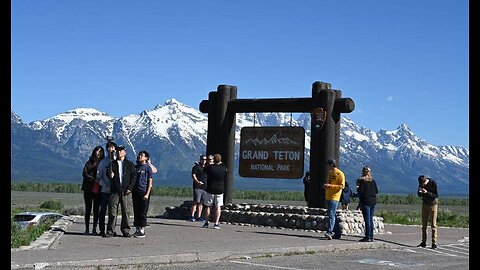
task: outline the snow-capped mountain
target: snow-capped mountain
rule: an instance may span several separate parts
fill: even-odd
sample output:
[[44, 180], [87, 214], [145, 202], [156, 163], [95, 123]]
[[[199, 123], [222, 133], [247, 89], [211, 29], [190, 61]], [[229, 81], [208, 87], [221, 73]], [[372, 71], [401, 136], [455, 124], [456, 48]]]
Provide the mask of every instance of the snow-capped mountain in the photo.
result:
[[[189, 186], [191, 182], [190, 172], [194, 161], [205, 152], [208, 122], [207, 115], [172, 98], [151, 110], [116, 118], [92, 108], [80, 108], [68, 111], [41, 121], [24, 124], [19, 116], [13, 111], [11, 115], [12, 141], [12, 180], [81, 182], [81, 168], [96, 145], [105, 145], [107, 135], [113, 135], [116, 143], [125, 145], [127, 149], [127, 158], [134, 160], [139, 151], [146, 150], [151, 154], [152, 160], [159, 170], [154, 183], [165, 186]], [[437, 181], [440, 193], [465, 195], [469, 193], [469, 152], [467, 148], [451, 146], [435, 146], [419, 138], [404, 124], [392, 131], [381, 130], [377, 132], [358, 126], [350, 118], [342, 117], [341, 132], [340, 167], [345, 173], [348, 181], [352, 183], [360, 174], [361, 169], [365, 164], [371, 167], [382, 193], [415, 193], [418, 175], [423, 174], [430, 176]], [[299, 114], [295, 120], [291, 113], [238, 113], [236, 117], [236, 138], [235, 187], [247, 189], [279, 189], [300, 190], [304, 188], [301, 180], [261, 179], [246, 179], [238, 176], [238, 151], [241, 128], [255, 126], [303, 126], [306, 132], [305, 141], [305, 169], [309, 166], [310, 140], [310, 117], [308, 113]]]

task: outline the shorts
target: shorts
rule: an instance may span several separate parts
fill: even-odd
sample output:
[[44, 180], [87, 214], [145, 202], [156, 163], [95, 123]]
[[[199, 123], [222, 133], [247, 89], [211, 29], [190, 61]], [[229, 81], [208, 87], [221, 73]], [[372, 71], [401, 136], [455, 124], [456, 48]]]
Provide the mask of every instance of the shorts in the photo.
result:
[[204, 203], [206, 206], [210, 206], [213, 204], [217, 206], [223, 206], [223, 194], [210, 194], [207, 192], [205, 192], [205, 199]]
[[205, 190], [201, 189], [194, 189], [193, 194], [193, 201], [197, 203], [200, 203], [203, 199], [203, 201], [207, 200], [205, 198], [205, 194], [206, 194]]

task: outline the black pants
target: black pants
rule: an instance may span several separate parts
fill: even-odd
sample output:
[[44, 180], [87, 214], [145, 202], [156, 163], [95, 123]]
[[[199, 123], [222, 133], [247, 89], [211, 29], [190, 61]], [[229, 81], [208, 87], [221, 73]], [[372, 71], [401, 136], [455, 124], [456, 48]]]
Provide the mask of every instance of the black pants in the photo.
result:
[[92, 202], [93, 204], [93, 228], [96, 229], [98, 222], [99, 218], [100, 198], [100, 193], [93, 193], [90, 191], [84, 191], [85, 213], [84, 215], [85, 223], [86, 230], [89, 230], [90, 220], [90, 215], [92, 211]]
[[144, 200], [143, 198], [145, 193], [141, 192], [134, 192], [132, 193], [133, 197], [133, 201], [134, 219], [133, 225], [136, 227], [146, 227], [147, 223], [147, 213], [150, 199]]
[[305, 184], [304, 189], [304, 198], [307, 204], [308, 207], [309, 205], [309, 185], [307, 184]]
[[101, 234], [105, 233], [105, 228], [106, 224], [105, 221], [105, 217], [107, 213], [109, 200], [110, 200], [110, 193], [106, 193], [102, 192], [100, 194], [100, 201], [99, 220], [99, 229]]

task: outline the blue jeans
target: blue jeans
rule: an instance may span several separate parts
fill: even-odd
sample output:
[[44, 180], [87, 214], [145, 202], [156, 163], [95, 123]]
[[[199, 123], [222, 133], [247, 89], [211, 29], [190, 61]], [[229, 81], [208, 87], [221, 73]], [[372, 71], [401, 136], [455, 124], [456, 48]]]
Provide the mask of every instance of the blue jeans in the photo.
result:
[[327, 212], [329, 220], [327, 231], [328, 233], [332, 233], [333, 231], [336, 219], [336, 211], [338, 207], [339, 203], [339, 201], [329, 200], [327, 200]]
[[106, 224], [105, 223], [105, 215], [107, 214], [108, 204], [110, 197], [111, 194], [109, 193], [105, 193], [101, 192], [100, 195], [100, 200], [99, 219], [99, 227], [100, 233], [104, 233]]
[[372, 239], [373, 239], [373, 235], [374, 227], [373, 219], [375, 207], [375, 205], [371, 206], [366, 205], [362, 205], [361, 207], [361, 211], [365, 222], [365, 238]]

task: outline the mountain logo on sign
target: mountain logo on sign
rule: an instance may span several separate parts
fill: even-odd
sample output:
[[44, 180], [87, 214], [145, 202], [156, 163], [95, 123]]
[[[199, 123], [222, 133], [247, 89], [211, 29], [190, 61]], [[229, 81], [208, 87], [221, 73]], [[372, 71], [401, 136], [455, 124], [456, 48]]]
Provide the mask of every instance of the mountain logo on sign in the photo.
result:
[[246, 144], [252, 144], [256, 146], [261, 145], [265, 145], [269, 144], [273, 145], [277, 144], [292, 145], [298, 145], [298, 143], [294, 141], [287, 137], [288, 138], [276, 138], [278, 137], [274, 134], [270, 139], [264, 138], [260, 140], [259, 138], [252, 139], [248, 139], [245, 143]]

